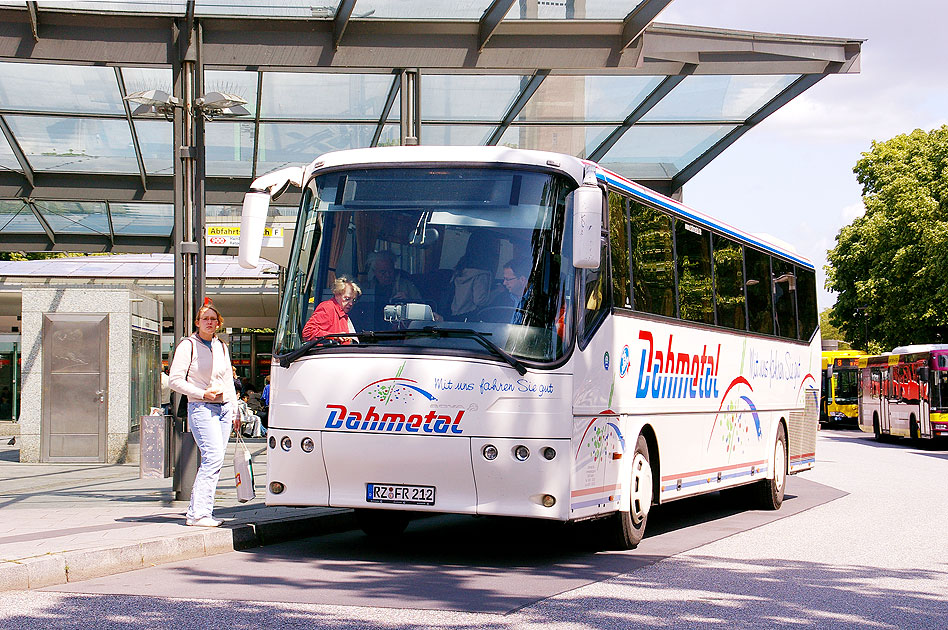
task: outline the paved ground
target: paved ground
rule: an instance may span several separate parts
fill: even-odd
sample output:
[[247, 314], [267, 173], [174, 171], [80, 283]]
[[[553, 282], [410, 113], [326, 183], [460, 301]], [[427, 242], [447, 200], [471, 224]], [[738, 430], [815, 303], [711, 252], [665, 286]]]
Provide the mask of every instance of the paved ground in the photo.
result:
[[[92, 594], [99, 579], [49, 589], [7, 592], [0, 599], [0, 628], [115, 628], [125, 630], [172, 627], [181, 630], [215, 627], [329, 628], [335, 630], [414, 628], [589, 630], [593, 628], [773, 628], [946, 629], [948, 616], [948, 566], [942, 529], [948, 518], [948, 450], [920, 449], [905, 442], [882, 444], [854, 431], [823, 431], [818, 438], [816, 469], [795, 478], [837, 490], [836, 498], [806, 510], [704, 540], [693, 540], [694, 548], [619, 572], [607, 571], [573, 588], [511, 612], [418, 608], [405, 598], [393, 611], [392, 602], [377, 601], [394, 584], [405, 591], [434, 583], [439, 575], [456, 570], [463, 554], [438, 557], [421, 554], [443, 573], [418, 571], [416, 577], [387, 567], [386, 582], [359, 580], [365, 559], [333, 555], [332, 540], [344, 540], [348, 534], [318, 537], [308, 549], [293, 549], [285, 559], [301, 568], [291, 578], [314, 590], [327, 585], [325, 576], [309, 582], [311, 563], [331, 563], [337, 584], [347, 584], [354, 606], [288, 602], [272, 591], [241, 597], [220, 597], [208, 585], [240, 586], [249, 579], [245, 571], [222, 575], [210, 569], [222, 558], [240, 556], [261, 558], [249, 575], [268, 576], [272, 560], [248, 551], [192, 561], [185, 566], [198, 579], [185, 591], [167, 595]], [[678, 529], [652, 531], [642, 546], [669, 536], [693, 537], [719, 522], [696, 515], [692, 526], [684, 515]], [[491, 560], [474, 547], [465, 560], [496, 565], [496, 572], [518, 572], [524, 582], [533, 578], [516, 555]], [[559, 564], [564, 572], [587, 568], [601, 556], [591, 551]], [[412, 549], [382, 550], [374, 552], [385, 561], [412, 556]], [[158, 570], [126, 573], [130, 590]], [[705, 506], [683, 503], [702, 513]]]
[[217, 529], [189, 528], [183, 523], [187, 502], [174, 502], [170, 479], [140, 479], [138, 465], [70, 464], [31, 464], [18, 462], [17, 446], [0, 445], [0, 591], [57, 584], [171, 561], [225, 552], [283, 538], [299, 536], [301, 532], [330, 530], [352, 526], [347, 513], [340, 510], [275, 508], [262, 505], [266, 475], [265, 443], [262, 439], [248, 441], [253, 457], [258, 499], [242, 504], [237, 501], [232, 462], [234, 443], [230, 444], [216, 499], [215, 515], [225, 521], [225, 527]]

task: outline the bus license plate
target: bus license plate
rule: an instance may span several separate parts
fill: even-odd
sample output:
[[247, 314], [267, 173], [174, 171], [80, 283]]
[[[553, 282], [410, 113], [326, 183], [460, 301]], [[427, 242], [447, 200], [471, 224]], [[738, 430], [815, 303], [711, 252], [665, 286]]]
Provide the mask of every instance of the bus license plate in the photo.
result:
[[367, 483], [366, 502], [402, 504], [435, 505], [435, 486], [402, 485], [396, 484]]

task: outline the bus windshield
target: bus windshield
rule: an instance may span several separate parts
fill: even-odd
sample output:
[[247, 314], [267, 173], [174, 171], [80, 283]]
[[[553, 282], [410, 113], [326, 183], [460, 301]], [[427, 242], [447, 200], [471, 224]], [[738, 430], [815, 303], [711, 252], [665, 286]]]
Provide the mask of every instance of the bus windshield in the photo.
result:
[[857, 401], [859, 371], [854, 368], [836, 368], [833, 375], [835, 383], [834, 394], [834, 400], [836, 404], [855, 404]]
[[333, 281], [343, 278], [354, 281], [362, 292], [347, 314], [358, 341], [333, 347], [346, 352], [377, 351], [392, 348], [400, 352], [497, 355], [497, 349], [518, 359], [541, 363], [557, 360], [571, 344], [571, 305], [574, 274], [569, 246], [566, 195], [576, 186], [568, 178], [554, 173], [509, 167], [362, 167], [316, 174], [305, 186], [287, 276], [276, 338], [276, 351], [285, 356], [312, 340], [304, 330], [317, 305], [333, 298]]

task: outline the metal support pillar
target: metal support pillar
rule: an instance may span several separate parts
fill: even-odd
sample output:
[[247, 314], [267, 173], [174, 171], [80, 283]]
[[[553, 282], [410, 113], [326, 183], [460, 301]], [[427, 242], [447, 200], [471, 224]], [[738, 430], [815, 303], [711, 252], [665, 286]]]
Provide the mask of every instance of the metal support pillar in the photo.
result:
[[400, 145], [418, 145], [421, 141], [421, 97], [420, 93], [421, 85], [420, 72], [416, 69], [411, 70], [405, 70], [401, 73], [400, 84], [400, 99], [401, 109], [400, 132]]
[[[174, 95], [182, 106], [174, 109], [174, 283], [174, 332], [176, 343], [191, 332], [197, 311], [203, 302], [205, 287], [204, 232], [204, 122], [201, 116], [195, 116], [194, 101], [203, 86], [203, 69], [200, 62], [200, 28], [190, 11], [185, 19], [174, 26], [174, 48], [176, 55], [173, 66]], [[176, 500], [188, 500], [198, 463], [198, 455], [186, 422], [175, 423], [175, 457], [173, 486]], [[175, 411], [178, 399], [176, 395], [174, 402]], [[189, 8], [194, 6], [189, 0]]]

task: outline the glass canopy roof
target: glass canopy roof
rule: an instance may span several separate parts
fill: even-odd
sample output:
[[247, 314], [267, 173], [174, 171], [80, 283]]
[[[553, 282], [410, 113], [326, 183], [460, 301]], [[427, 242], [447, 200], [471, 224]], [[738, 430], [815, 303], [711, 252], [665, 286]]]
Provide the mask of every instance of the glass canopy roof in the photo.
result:
[[[799, 60], [778, 47], [784, 42], [775, 39], [770, 65], [754, 65], [740, 42], [732, 48], [736, 60], [701, 73], [701, 50], [681, 49], [678, 38], [690, 36], [690, 27], [680, 27], [664, 51], [651, 50], [631, 39], [617, 50], [639, 60], [633, 63], [604, 58], [583, 69], [541, 65], [530, 60], [505, 64], [477, 63], [419, 69], [420, 144], [437, 145], [496, 145], [561, 152], [594, 160], [623, 175], [673, 191], [747, 129], [807, 87], [806, 78], [817, 75], [805, 63], [818, 56], [803, 41], [787, 39], [786, 46], [800, 45]], [[0, 194], [0, 235], [86, 235], [108, 237], [169, 237], [173, 221], [173, 205], [142, 200], [143, 196], [113, 198], [104, 183], [101, 198], [87, 191], [80, 200], [69, 197], [66, 185], [57, 196], [28, 194], [37, 181], [57, 179], [94, 187], [100, 181], [170, 182], [174, 163], [173, 124], [162, 116], [138, 112], [124, 97], [150, 89], [172, 93], [172, 71], [167, 63], [106, 62], [80, 59], [19, 58], [14, 54], [0, 58], [0, 175], [15, 173], [30, 181], [23, 194]], [[210, 63], [204, 70], [204, 90], [237, 95], [246, 101], [244, 116], [214, 118], [205, 124], [206, 176], [245, 191], [251, 178], [288, 165], [308, 163], [326, 151], [400, 143], [400, 68], [415, 66], [376, 67], [327, 64]], [[422, 33], [435, 21], [481, 26], [504, 27], [525, 43], [547, 41], [544, 29], [558, 23], [575, 25], [576, 34], [604, 32], [614, 43], [625, 37], [636, 8], [668, 4], [660, 0], [557, 0], [511, 3], [503, 16], [489, 16], [495, 4], [488, 0], [284, 0], [277, 5], [261, 0], [198, 0], [193, 4], [195, 17], [283, 18], [303, 23], [332, 23], [338, 11], [350, 11], [349, 24], [407, 24], [408, 33]], [[182, 17], [189, 6], [184, 0], [91, 1], [63, 2], [40, 0], [33, 20], [34, 38], [43, 44], [43, 15], [108, 14]], [[209, 221], [236, 221], [235, 207], [210, 203], [206, 210]], [[736, 32], [715, 31], [707, 37], [716, 46], [708, 59], [723, 57], [716, 44]], [[1, 11], [24, 10], [23, 1], [0, 0]], [[292, 207], [274, 207], [274, 216], [294, 215]], [[479, 48], [490, 51], [488, 39], [482, 39]], [[583, 56], [581, 36], [574, 55]]]

